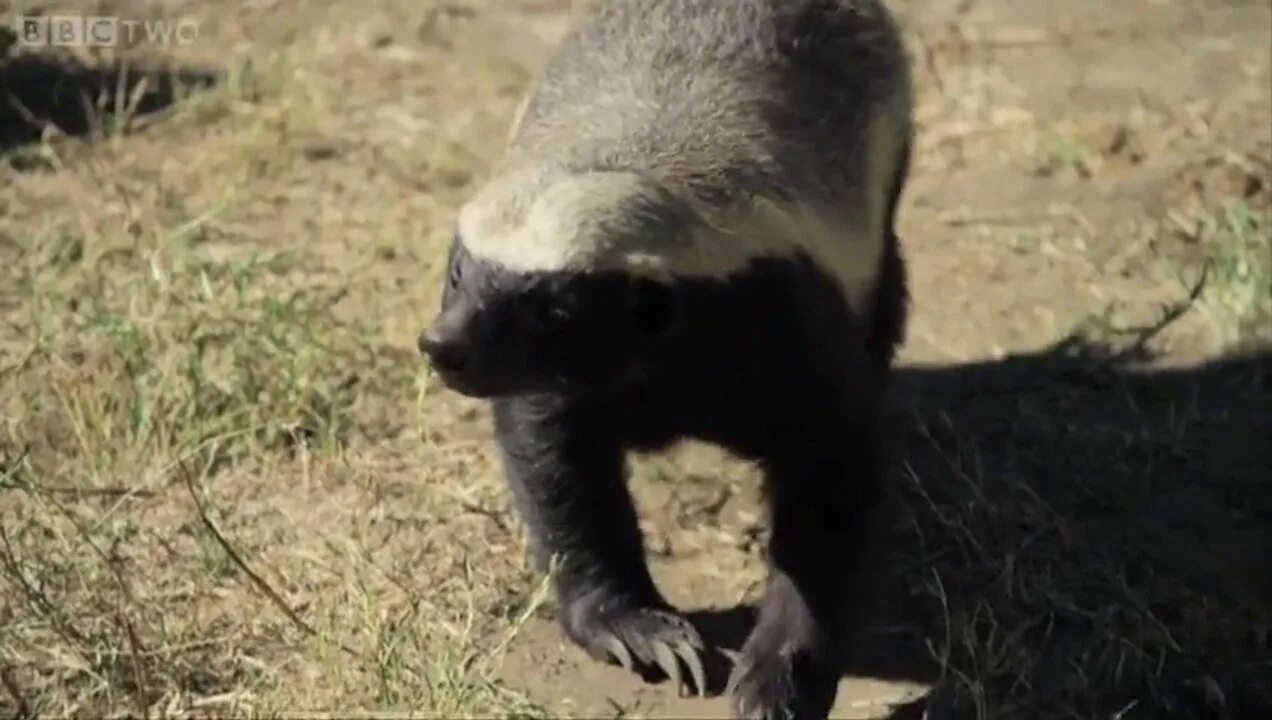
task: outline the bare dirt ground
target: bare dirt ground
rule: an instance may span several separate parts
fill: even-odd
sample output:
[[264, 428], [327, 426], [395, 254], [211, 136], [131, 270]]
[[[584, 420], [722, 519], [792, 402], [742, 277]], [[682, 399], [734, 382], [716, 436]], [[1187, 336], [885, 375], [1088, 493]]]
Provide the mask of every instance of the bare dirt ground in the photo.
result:
[[[453, 212], [496, 157], [520, 93], [582, 4], [559, 0], [382, 0], [370, 3], [246, 1], [93, 4], [93, 13], [197, 21], [198, 40], [185, 46], [146, 41], [127, 51], [32, 53], [0, 41], [0, 716], [343, 713], [453, 716], [724, 717], [725, 700], [688, 698], [591, 661], [557, 634], [543, 582], [526, 568], [522, 535], [501, 490], [484, 409], [436, 387], [413, 345], [433, 311]], [[835, 717], [1272, 718], [1272, 392], [1268, 387], [1272, 334], [1272, 7], [1264, 0], [913, 0], [897, 3], [916, 61], [921, 140], [901, 222], [915, 306], [896, 401], [898, 460], [886, 577]], [[666, 456], [637, 458], [632, 473], [656, 578], [720, 646], [736, 646], [761, 577], [762, 516], [753, 469], [710, 449], [690, 444]], [[88, 12], [76, 3], [42, 3], [42, 12]], [[0, 1], [6, 20], [34, 5]]]

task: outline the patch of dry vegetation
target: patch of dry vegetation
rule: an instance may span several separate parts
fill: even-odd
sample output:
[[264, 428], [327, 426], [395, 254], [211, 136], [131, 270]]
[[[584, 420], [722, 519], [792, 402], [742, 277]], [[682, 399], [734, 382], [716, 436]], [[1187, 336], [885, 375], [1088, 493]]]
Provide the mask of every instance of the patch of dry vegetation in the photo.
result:
[[[144, 118], [144, 133], [95, 96], [119, 81], [126, 113], [163, 75], [110, 70], [86, 85], [90, 134], [81, 140], [49, 127], [41, 143], [14, 151], [0, 196], [0, 418], [0, 577], [0, 658], [8, 691], [0, 695], [0, 715], [20, 708], [47, 715], [142, 713], [264, 713], [302, 708], [460, 712], [475, 708], [528, 713], [534, 706], [494, 680], [495, 648], [535, 606], [535, 581], [524, 572], [470, 409], [436, 394], [412, 348], [429, 306], [454, 199], [487, 158], [523, 79], [515, 69], [426, 47], [395, 59], [342, 57], [316, 41], [258, 48], [233, 62], [215, 85]], [[98, 76], [74, 59], [57, 58], [45, 65], [46, 81]], [[356, 34], [358, 15], [319, 19]], [[204, 38], [220, 29], [208, 18]]]
[[1266, 354], [1241, 357], [1186, 371], [1135, 372], [1090, 355], [1091, 349], [1075, 339], [1045, 354], [1017, 356], [998, 363], [916, 372], [912, 379], [937, 402], [920, 413], [901, 491], [914, 514], [905, 534], [919, 550], [900, 559], [913, 592], [926, 599], [936, 621], [928, 632], [941, 673], [949, 717], [1256, 717], [1272, 703], [1272, 646], [1268, 646], [1272, 601], [1267, 571], [1272, 536], [1267, 532], [1270, 454], [1259, 441], [1272, 429]]

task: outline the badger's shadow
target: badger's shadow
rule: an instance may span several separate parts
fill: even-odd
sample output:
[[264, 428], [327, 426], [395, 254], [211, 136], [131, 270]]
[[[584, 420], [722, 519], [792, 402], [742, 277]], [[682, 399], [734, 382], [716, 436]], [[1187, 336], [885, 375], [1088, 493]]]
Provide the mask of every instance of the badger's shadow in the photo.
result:
[[[1090, 562], [1177, 575], [1191, 590], [1154, 598], [1145, 582], [1141, 599], [1176, 617], [1204, 611], [1194, 603], [1226, 602], [1233, 577], [1217, 577], [1180, 527], [1219, 524], [1262, 540], [1235, 566], [1245, 569], [1243, 593], [1272, 613], [1272, 551], [1272, 536], [1258, 534], [1272, 527], [1272, 390], [1268, 383], [1272, 352], [1266, 349], [1188, 369], [1135, 370], [1142, 342], [1123, 352], [1068, 340], [1044, 352], [967, 365], [900, 368], [896, 385], [899, 451], [885, 574], [847, 674], [936, 686], [928, 697], [894, 709], [893, 719], [962, 717], [971, 710], [957, 699], [960, 689], [934, 658], [949, 648], [947, 617], [986, 602], [985, 566], [966, 567], [982, 584], [959, 577], [964, 549], [951, 542], [950, 513], [967, 512], [965, 531], [985, 544], [984, 552], [1010, 558], [1029, 518], [1019, 517], [1012, 502], [1024, 509], [1048, 508], [1058, 523], [1083, 535], [1087, 544], [1046, 556], [1062, 572], [1080, 573]], [[1253, 645], [1247, 655], [1227, 655], [1229, 675], [1211, 671], [1231, 710], [1272, 707], [1272, 684], [1251, 677], [1269, 674]], [[699, 611], [690, 615], [711, 644], [734, 650], [741, 646], [755, 618], [751, 607]], [[945, 574], [942, 602], [917, 588], [935, 565]], [[729, 671], [723, 655], [712, 659], [708, 691], [719, 694]], [[1009, 622], [1027, 618], [1020, 608], [1000, 607], [1004, 633], [1012, 631]], [[1196, 661], [1205, 654], [1198, 648], [1181, 648], [1181, 661]], [[1159, 709], [1146, 702], [1128, 717], [1151, 717]], [[972, 509], [968, 503], [994, 503], [1005, 497], [999, 510]], [[1174, 558], [1197, 557], [1191, 565], [1171, 565]]]
[[[208, 89], [221, 81], [223, 73], [214, 69], [158, 66], [117, 62], [90, 65], [67, 55], [43, 51], [13, 52], [12, 39], [0, 35], [0, 156], [8, 156], [17, 148], [40, 141], [49, 127], [67, 136], [88, 136], [123, 119], [122, 115], [137, 119], [167, 108], [189, 93]], [[16, 169], [25, 170], [36, 161], [10, 157], [9, 164]]]

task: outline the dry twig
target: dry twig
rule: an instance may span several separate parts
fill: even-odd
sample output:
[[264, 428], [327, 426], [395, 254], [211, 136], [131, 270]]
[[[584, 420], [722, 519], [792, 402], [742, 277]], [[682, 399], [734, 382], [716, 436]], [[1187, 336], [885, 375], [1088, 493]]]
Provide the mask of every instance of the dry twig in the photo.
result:
[[[193, 476], [183, 459], [177, 458], [176, 463], [180, 469], [185, 484], [194, 503], [202, 524], [215, 540], [226, 555], [251, 581], [252, 585], [276, 606], [294, 625], [308, 636], [319, 637], [319, 633], [286, 602], [260, 575], [253, 571], [226, 538], [209, 515], [196, 487]], [[357, 652], [342, 642], [339, 646], [346, 654], [356, 656]]]

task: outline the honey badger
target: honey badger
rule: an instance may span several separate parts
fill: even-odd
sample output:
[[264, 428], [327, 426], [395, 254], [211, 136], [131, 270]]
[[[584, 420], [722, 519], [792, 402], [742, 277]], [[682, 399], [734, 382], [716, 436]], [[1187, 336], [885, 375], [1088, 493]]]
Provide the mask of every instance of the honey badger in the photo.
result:
[[557, 557], [553, 577], [564, 633], [598, 658], [680, 680], [682, 665], [702, 692], [701, 636], [658, 591], [647, 569], [635, 512], [625, 482], [625, 453], [660, 449], [686, 437], [712, 442], [757, 462], [764, 474], [770, 521], [769, 576], [757, 618], [728, 681], [737, 716], [825, 717], [831, 707], [861, 588], [869, 519], [881, 492], [880, 404], [906, 314], [905, 273], [893, 225], [908, 170], [912, 135], [910, 71], [894, 20], [879, 0], [609, 0], [564, 41], [519, 111], [504, 159], [491, 179], [459, 211], [439, 314], [419, 342], [444, 384], [463, 395], [490, 399], [504, 472], [540, 569]]

